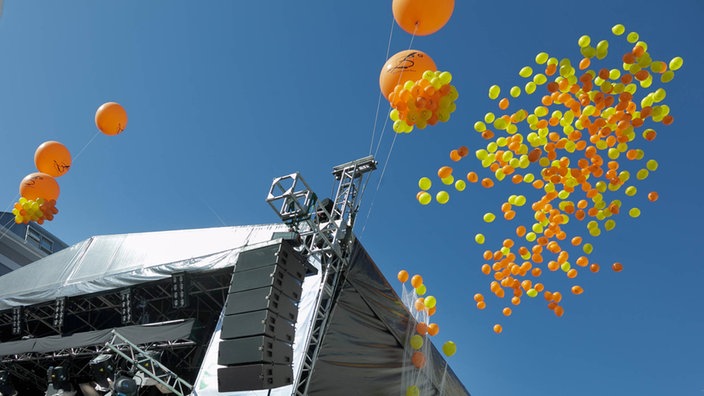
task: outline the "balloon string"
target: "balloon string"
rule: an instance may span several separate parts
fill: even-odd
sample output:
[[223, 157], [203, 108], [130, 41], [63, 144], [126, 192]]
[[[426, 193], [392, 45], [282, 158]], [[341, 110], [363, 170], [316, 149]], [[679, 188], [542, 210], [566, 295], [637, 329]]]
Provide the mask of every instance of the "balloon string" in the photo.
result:
[[[380, 90], [378, 97], [378, 101], [374, 121], [374, 125], [372, 133], [371, 141], [370, 143], [369, 154], [372, 154], [372, 150], [374, 143], [378, 121], [382, 95], [382, 93]], [[391, 18], [391, 23], [385, 59], [389, 58], [390, 49], [392, 40], [394, 27], [395, 23], [395, 18]], [[380, 138], [381, 141], [381, 135]]]
[[7, 234], [10, 231], [11, 223], [15, 222], [14, 221], [14, 219], [10, 218], [6, 223], [2, 225], [4, 229], [3, 233], [0, 236], [0, 240], [2, 240]]
[[211, 211], [220, 222], [223, 226], [228, 226], [218, 213], [203, 199], [201, 199], [202, 203]]
[[[384, 163], [377, 187], [371, 202], [370, 207], [368, 212], [360, 234], [360, 238], [362, 236], [365, 230], [377, 195], [380, 189], [384, 174], [389, 162], [390, 157], [393, 150], [398, 133], [395, 133], [386, 159]], [[385, 117], [385, 121], [381, 131], [379, 141], [373, 157], [377, 157], [379, 149], [381, 145], [386, 128], [388, 124], [389, 117]], [[408, 47], [409, 51], [412, 47], [413, 43], [418, 27], [417, 23], [414, 30], [412, 34], [410, 42]], [[397, 85], [401, 79], [401, 74], [399, 74]], [[389, 44], [390, 45], [391, 36], [390, 35]], [[393, 32], [393, 23], [391, 29]], [[388, 53], [387, 56], [388, 59]]]
[[385, 161], [384, 160], [384, 165], [378, 182], [377, 187], [364, 223], [364, 224], [360, 233], [360, 236], [362, 236], [366, 228], [367, 223], [371, 214], [376, 197], [380, 189], [383, 178], [387, 167], [389, 163], [389, 160], [395, 144], [396, 139], [399, 134], [395, 134], [392, 143]]
[[[386, 127], [388, 123], [389, 117], [385, 117], [385, 121], [380, 136], [374, 155], [376, 157], [377, 155], [382, 142], [384, 133], [385, 133]], [[418, 26], [416, 25], [414, 31], [412, 34], [408, 49], [409, 50], [412, 48], [414, 39], [415, 37]], [[402, 73], [399, 73], [398, 79], [397, 81], [397, 85], [400, 84], [402, 77]], [[388, 58], [388, 52], [387, 54], [387, 60]]]
[[78, 158], [86, 149], [94, 140], [100, 133], [98, 130], [93, 136], [76, 155], [72, 160], [72, 166]]

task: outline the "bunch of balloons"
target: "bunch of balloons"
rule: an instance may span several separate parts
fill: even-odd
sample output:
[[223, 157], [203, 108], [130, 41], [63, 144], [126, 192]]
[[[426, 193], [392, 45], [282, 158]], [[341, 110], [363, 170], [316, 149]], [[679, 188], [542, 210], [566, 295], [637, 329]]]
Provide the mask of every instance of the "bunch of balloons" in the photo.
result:
[[12, 212], [15, 216], [15, 222], [19, 224], [33, 221], [39, 224], [43, 224], [44, 221], [51, 221], [58, 212], [58, 210], [55, 206], [56, 202], [54, 199], [46, 201], [42, 198], [38, 198], [35, 200], [29, 200], [23, 197], [21, 197], [14, 205]]
[[[435, 125], [438, 121], [447, 122], [455, 108], [454, 102], [459, 96], [455, 87], [449, 85], [452, 78], [450, 72], [438, 72], [436, 65], [432, 58], [422, 51], [411, 49], [397, 53], [388, 59], [381, 71], [379, 80], [381, 92], [391, 105], [390, 117], [394, 123], [393, 128], [396, 133], [410, 133], [416, 125], [420, 130], [429, 125]], [[423, 36], [437, 32], [448, 22], [454, 10], [454, 0], [437, 0], [432, 2], [425, 0], [393, 0], [392, 11], [397, 24], [409, 34]]]
[[[516, 239], [506, 237], [496, 249], [484, 251], [482, 272], [493, 277], [489, 290], [498, 298], [510, 297], [512, 306], [519, 305], [523, 296], [534, 298], [542, 294], [549, 308], [559, 317], [563, 316], [562, 292], [548, 289], [536, 279], [545, 271], [562, 271], [571, 284], [581, 271], [599, 272], [601, 266], [588, 258], [595, 248], [586, 238], [594, 238], [617, 227], [615, 219], [622, 212], [636, 219], [642, 212], [638, 206], [625, 203], [639, 194], [637, 184], [659, 168], [658, 161], [647, 158], [642, 145], [651, 143], [656, 137], [655, 125], [671, 125], [674, 119], [664, 101], [667, 92], [661, 87], [652, 87], [658, 79], [661, 84], [669, 83], [684, 61], [678, 56], [667, 62], [653, 59], [648, 46], [635, 31], [625, 35], [629, 48], [619, 59], [619, 67], [589, 67], [608, 58], [609, 42], [603, 39], [594, 47], [589, 36], [582, 36], [578, 41], [582, 57], [575, 65], [568, 58], [558, 59], [543, 52], [536, 56], [535, 63], [544, 71], [535, 73], [531, 66], [524, 66], [518, 74], [527, 81], [522, 88], [514, 85], [504, 97], [498, 84], [489, 87], [488, 98], [498, 101], [498, 108], [507, 113], [496, 115], [490, 112], [474, 124], [474, 129], [490, 143], [474, 152], [476, 157], [491, 174], [481, 179], [473, 170], [466, 174], [466, 181], [490, 188], [497, 182], [511, 181], [516, 188], [526, 184], [540, 192], [540, 198], [530, 203], [524, 194], [512, 194], [499, 208], [506, 221], [513, 221], [519, 208], [529, 206], [532, 211], [532, 221], [515, 227]], [[523, 90], [528, 94], [542, 93], [540, 104], [532, 110], [518, 108], [510, 111], [511, 100], [520, 96]], [[417, 200], [426, 206], [432, 199], [430, 178], [420, 178]], [[572, 220], [586, 222], [586, 235], [568, 235], [565, 225]], [[437, 173], [444, 184], [451, 184], [453, 168], [445, 166]], [[442, 204], [450, 200], [447, 190], [436, 193], [436, 201]], [[484, 309], [488, 303], [479, 292], [474, 298], [478, 309]], [[626, 28], [619, 23], [611, 29], [615, 36], [622, 36]], [[569, 290], [575, 295], [583, 294], [584, 288], [573, 283]], [[487, 223], [493, 222], [498, 216], [490, 211], [482, 218]], [[658, 192], [649, 191], [646, 200], [653, 202], [658, 199]], [[476, 234], [475, 240], [479, 245], [487, 242], [484, 234]], [[617, 262], [612, 265], [613, 271], [620, 272], [624, 266]], [[501, 310], [505, 316], [510, 316], [513, 308], [506, 306]], [[464, 190], [464, 183], [454, 185], [458, 191]], [[503, 326], [496, 324], [493, 331], [500, 333]]]
[[396, 133], [410, 133], [415, 125], [422, 130], [428, 125], [435, 125], [438, 121], [447, 122], [450, 118], [450, 114], [454, 112], [456, 108], [455, 101], [459, 95], [455, 87], [450, 84], [452, 76], [449, 72], [429, 71], [422, 73], [422, 78], [416, 81], [407, 81], [402, 85], [397, 85], [389, 95], [389, 100], [391, 104], [390, 119], [394, 121], [393, 128]]
[[[436, 336], [439, 332], [439, 326], [435, 323], [430, 323], [429, 318], [435, 314], [437, 307], [437, 298], [431, 295], [426, 296], [427, 290], [423, 280], [422, 276], [417, 274], [410, 277], [411, 290], [406, 289], [405, 283], [409, 281], [409, 274], [406, 270], [402, 270], [398, 273], [397, 278], [402, 284], [402, 299], [407, 306], [416, 323], [414, 328], [409, 331], [408, 345], [410, 348], [410, 358], [411, 362], [418, 372], [426, 368], [431, 362], [428, 362], [428, 347], [427, 336]], [[422, 384], [418, 381], [419, 375], [414, 375], [406, 386], [406, 395], [419, 395]], [[444, 354], [449, 357], [456, 353], [456, 347], [455, 343], [451, 341], [446, 341], [442, 348]]]
[[[51, 221], [59, 211], [55, 206], [60, 192], [60, 188], [56, 179], [68, 172], [72, 163], [72, 158], [70, 152], [62, 143], [55, 141], [47, 141], [38, 146], [35, 152], [34, 161], [38, 172], [32, 173], [23, 178], [19, 186], [20, 198], [14, 205], [12, 212], [15, 216], [15, 223], [24, 224], [34, 221], [41, 224], [45, 221]], [[108, 102], [98, 108], [95, 115], [95, 122], [98, 129], [106, 135], [116, 135], [122, 132], [127, 124], [127, 114], [122, 106], [114, 102]]]

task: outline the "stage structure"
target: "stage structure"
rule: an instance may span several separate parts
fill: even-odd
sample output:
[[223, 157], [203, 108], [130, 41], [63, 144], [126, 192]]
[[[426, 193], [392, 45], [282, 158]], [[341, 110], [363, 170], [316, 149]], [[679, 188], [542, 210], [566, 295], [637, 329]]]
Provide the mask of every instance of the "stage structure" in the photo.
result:
[[[339, 186], [333, 199], [319, 199], [297, 172], [274, 180], [266, 200], [284, 222], [277, 224], [96, 236], [0, 277], [0, 392], [10, 394], [13, 387], [20, 395], [69, 394], [104, 395], [108, 393], [219, 396], [310, 395], [403, 395], [402, 377], [415, 373], [406, 347], [413, 318], [351, 230], [364, 189], [366, 175], [377, 167], [373, 157], [368, 157], [333, 168]], [[433, 369], [422, 371], [422, 395], [470, 395], [432, 345], [428, 357]]]

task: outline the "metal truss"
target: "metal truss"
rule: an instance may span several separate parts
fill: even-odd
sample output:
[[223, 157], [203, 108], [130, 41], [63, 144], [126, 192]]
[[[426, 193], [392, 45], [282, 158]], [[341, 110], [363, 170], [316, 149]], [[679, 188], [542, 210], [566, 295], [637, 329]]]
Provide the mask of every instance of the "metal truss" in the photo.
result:
[[179, 396], [183, 396], [187, 394], [192, 390], [193, 386], [189, 383], [181, 378], [158, 360], [152, 358], [147, 351], [132, 343], [114, 330], [112, 331], [113, 337], [104, 347], [108, 349], [132, 364], [133, 368], [143, 373], [169, 391]]
[[[274, 180], [266, 200], [274, 210], [278, 212], [280, 218], [298, 232], [304, 243], [305, 253], [321, 263], [322, 275], [320, 288], [316, 300], [313, 322], [306, 337], [305, 355], [301, 364], [294, 389], [293, 395], [307, 395], [312, 373], [328, 326], [330, 315], [344, 283], [345, 276], [353, 235], [352, 230], [363, 192], [366, 185], [363, 181], [365, 174], [376, 169], [377, 163], [371, 155], [333, 168], [333, 174], [338, 181], [338, 185], [331, 211], [322, 203], [298, 173], [287, 175]], [[314, 208], [315, 218], [311, 215]]]

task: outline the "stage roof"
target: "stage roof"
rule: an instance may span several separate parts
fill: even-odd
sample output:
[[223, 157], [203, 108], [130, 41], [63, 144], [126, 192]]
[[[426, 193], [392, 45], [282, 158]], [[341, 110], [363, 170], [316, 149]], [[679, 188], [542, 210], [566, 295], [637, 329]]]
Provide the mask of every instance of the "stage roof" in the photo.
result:
[[0, 277], [0, 311], [16, 306], [26, 306], [54, 300], [60, 297], [69, 297], [103, 292], [166, 278], [177, 272], [202, 272], [234, 266], [240, 251], [257, 244], [270, 241], [274, 232], [288, 231], [284, 224], [260, 225], [211, 228], [97, 236], [90, 238]]

